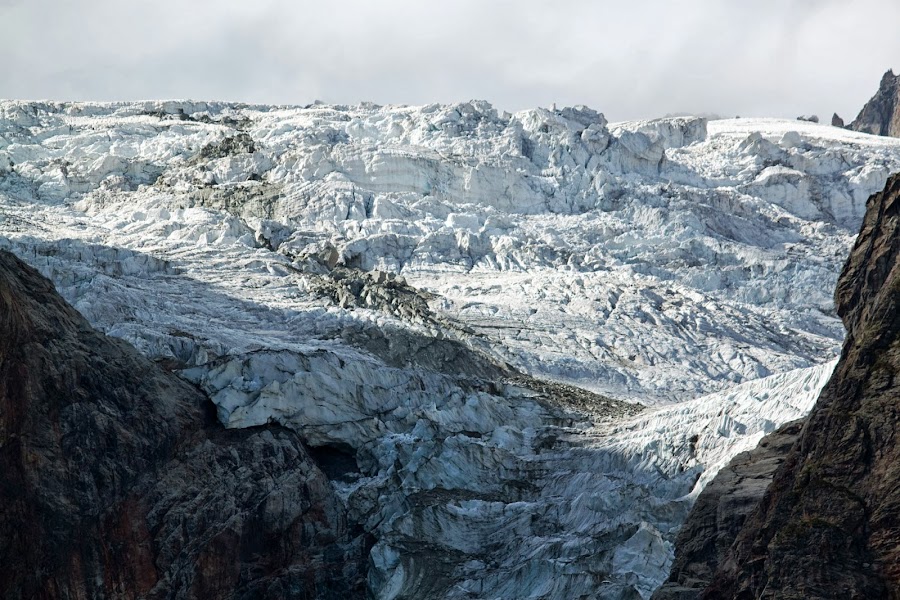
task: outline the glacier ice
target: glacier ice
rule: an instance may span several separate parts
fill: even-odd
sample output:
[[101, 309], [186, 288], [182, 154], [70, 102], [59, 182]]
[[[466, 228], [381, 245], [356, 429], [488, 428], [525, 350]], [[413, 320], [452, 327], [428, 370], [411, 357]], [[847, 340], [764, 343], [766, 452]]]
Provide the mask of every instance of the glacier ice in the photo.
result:
[[[352, 517], [375, 536], [370, 586], [376, 596], [485, 598], [646, 597], [667, 573], [673, 537], [698, 491], [723, 464], [777, 426], [805, 414], [830, 372], [844, 332], [831, 304], [832, 289], [869, 197], [900, 164], [900, 141], [804, 122], [769, 119], [707, 119], [684, 117], [612, 124], [588, 107], [536, 109], [509, 115], [475, 100], [454, 105], [274, 107], [200, 102], [82, 104], [0, 102], [0, 243], [42, 271], [92, 323], [181, 372], [209, 392], [226, 427], [245, 427], [277, 422], [295, 429], [324, 452], [351, 453], [358, 467], [334, 480]], [[648, 405], [640, 414], [605, 397]]]

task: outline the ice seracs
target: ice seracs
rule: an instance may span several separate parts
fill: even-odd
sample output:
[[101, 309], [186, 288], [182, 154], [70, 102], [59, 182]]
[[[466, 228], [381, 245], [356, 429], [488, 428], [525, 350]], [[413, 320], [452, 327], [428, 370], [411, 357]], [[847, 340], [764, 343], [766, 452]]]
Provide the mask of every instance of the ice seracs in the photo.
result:
[[[716, 468], [776, 426], [804, 414], [826, 377], [843, 335], [831, 301], [835, 281], [871, 192], [900, 167], [900, 141], [789, 120], [676, 118], [613, 124], [589, 108], [536, 109], [509, 116], [482, 102], [416, 107], [341, 106], [273, 107], [204, 103], [63, 104], [0, 102], [0, 243], [42, 271], [91, 322], [184, 374], [210, 394], [225, 425], [243, 428], [275, 422], [300, 432], [328, 467], [350, 518], [375, 537], [369, 586], [376, 597], [469, 598], [646, 597], [667, 573], [673, 537], [695, 494]], [[637, 414], [622, 400], [658, 406]]]
[[[280, 109], [204, 104], [81, 106], [8, 105], [5, 109], [30, 123], [45, 123], [43, 136], [12, 137], [3, 153], [18, 166], [6, 185], [48, 201], [63, 193], [129, 247], [157, 252], [161, 245], [228, 243], [237, 240], [275, 250], [277, 259], [307, 264], [307, 256], [333, 252], [335, 262], [349, 267], [400, 273], [416, 287], [438, 293], [441, 309], [487, 340], [500, 357], [538, 374], [564, 379], [605, 393], [648, 401], [683, 399], [744, 380], [811, 364], [834, 350], [842, 332], [829, 311], [831, 283], [867, 197], [895, 166], [896, 144], [878, 144], [870, 138], [805, 122], [679, 118], [612, 125], [591, 109], [534, 110], [504, 117], [483, 102], [446, 106], [380, 108], [375, 106]], [[493, 281], [497, 273], [519, 285], [513, 304], [476, 279]], [[712, 337], [700, 322], [680, 322], [678, 314], [716, 313], [723, 322]], [[631, 344], [632, 332], [652, 332], [653, 346]], [[493, 327], [492, 318], [520, 327]], [[637, 314], [627, 306], [632, 300], [643, 308]], [[797, 264], [796, 255], [818, 258]]]

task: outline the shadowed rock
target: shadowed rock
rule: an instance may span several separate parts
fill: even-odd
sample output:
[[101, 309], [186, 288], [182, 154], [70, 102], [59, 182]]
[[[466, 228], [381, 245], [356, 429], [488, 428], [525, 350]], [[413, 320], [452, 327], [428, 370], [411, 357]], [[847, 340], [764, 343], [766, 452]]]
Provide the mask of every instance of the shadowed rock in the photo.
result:
[[653, 600], [694, 600], [708, 586], [716, 570], [723, 562], [728, 551], [749, 515], [756, 507], [800, 432], [802, 421], [794, 421], [762, 439], [757, 447], [750, 451], [737, 455], [700, 494], [688, 518], [680, 530], [676, 542], [675, 557], [669, 578], [653, 595]]
[[0, 252], [0, 470], [3, 474], [0, 497], [0, 598], [329, 598], [362, 597], [368, 544], [346, 521], [342, 504], [296, 434], [276, 426], [228, 432], [211, 419], [211, 403], [199, 391], [154, 364], [123, 342], [97, 332], [58, 296], [50, 282], [7, 252]]
[[702, 598], [807, 599], [856, 598], [897, 598], [900, 594], [900, 493], [900, 450], [895, 433], [900, 423], [900, 385], [897, 378], [900, 368], [900, 174], [890, 178], [884, 190], [869, 199], [864, 223], [837, 285], [836, 304], [848, 333], [839, 364], [807, 420], [800, 435], [755, 511], [750, 515]]

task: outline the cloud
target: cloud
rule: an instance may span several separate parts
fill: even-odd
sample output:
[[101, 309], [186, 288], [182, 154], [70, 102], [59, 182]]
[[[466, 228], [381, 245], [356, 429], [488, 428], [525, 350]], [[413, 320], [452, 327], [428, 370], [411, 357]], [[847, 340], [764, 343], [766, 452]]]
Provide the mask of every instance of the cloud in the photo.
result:
[[900, 5], [893, 0], [760, 0], [750, 3], [733, 0], [640, 0], [628, 3], [593, 0], [519, 1], [455, 0], [438, 3], [404, 0], [335, 0], [328, 2], [273, 0], [116, 1], [110, 0], [0, 0], [0, 93], [1, 97], [108, 100], [183, 97], [298, 104], [320, 99], [331, 102], [428, 103], [483, 98], [508, 111], [537, 105], [587, 103], [613, 119], [651, 117], [673, 112], [715, 112], [725, 114], [788, 116], [816, 112], [826, 119], [834, 109], [850, 119], [874, 91], [881, 74], [900, 53], [900, 38], [880, 33], [878, 23], [898, 21]]

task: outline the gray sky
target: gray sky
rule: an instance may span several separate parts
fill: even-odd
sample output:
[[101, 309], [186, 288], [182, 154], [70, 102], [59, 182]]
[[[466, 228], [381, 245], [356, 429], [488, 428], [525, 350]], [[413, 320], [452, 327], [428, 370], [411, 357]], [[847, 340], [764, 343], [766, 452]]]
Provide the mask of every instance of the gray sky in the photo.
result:
[[658, 116], [678, 112], [791, 117], [814, 112], [827, 121], [835, 110], [849, 122], [874, 92], [885, 69], [900, 66], [900, 38], [893, 29], [900, 20], [899, 0], [551, 0], [445, 0], [441, 2], [401, 0], [0, 0], [0, 97], [20, 99], [111, 100], [162, 98], [216, 99], [281, 104], [306, 104], [316, 99], [340, 103], [373, 102], [417, 104], [485, 98], [499, 108], [512, 111], [535, 106], [587, 104], [614, 120]]

